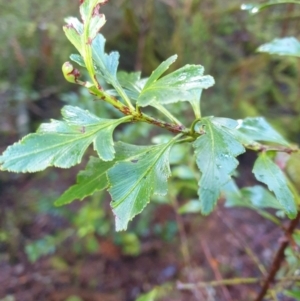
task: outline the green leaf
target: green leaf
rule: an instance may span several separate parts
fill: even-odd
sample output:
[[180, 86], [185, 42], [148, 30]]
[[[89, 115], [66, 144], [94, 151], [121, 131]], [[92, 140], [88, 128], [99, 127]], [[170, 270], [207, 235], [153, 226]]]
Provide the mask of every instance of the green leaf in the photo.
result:
[[200, 105], [201, 97], [203, 89], [193, 89], [191, 92], [193, 93], [194, 97], [189, 99], [189, 101], [193, 109], [194, 113], [197, 119], [201, 117]]
[[121, 71], [117, 73], [117, 77], [120, 84], [125, 90], [126, 93], [131, 99], [136, 100], [138, 99], [138, 96], [142, 90], [145, 84], [146, 80], [147, 79], [141, 79], [141, 72], [134, 72], [128, 73], [124, 71]]
[[168, 143], [155, 146], [138, 146], [121, 143], [117, 143], [117, 153], [116, 158], [117, 162], [114, 167], [108, 171], [108, 176], [110, 187], [109, 191], [112, 197], [112, 201], [111, 205], [116, 218], [116, 231], [126, 230], [128, 223], [133, 217], [141, 212], [149, 201], [153, 194], [164, 195], [167, 193], [167, 180], [170, 175], [169, 158], [169, 153], [172, 146], [176, 140], [172, 139]]
[[[92, 41], [96, 36], [100, 30], [106, 22], [105, 16], [102, 14], [98, 13], [99, 7], [95, 7], [91, 16], [91, 18], [89, 23], [89, 27], [88, 31], [89, 35], [89, 40]], [[101, 1], [96, 1], [99, 2]]]
[[83, 31], [83, 24], [79, 21], [80, 20], [74, 17], [67, 17], [66, 19], [65, 17], [65, 22], [68, 24], [66, 25], [72, 27], [76, 31], [78, 35], [82, 35]]
[[55, 202], [55, 206], [60, 206], [68, 204], [77, 199], [82, 200], [86, 197], [91, 195], [95, 193], [96, 191], [100, 191], [108, 187], [108, 182], [106, 174], [107, 170], [111, 168], [115, 163], [114, 161], [106, 162], [101, 161], [99, 158], [94, 157], [90, 157], [90, 159], [85, 169], [85, 170], [79, 172], [77, 176], [77, 183], [65, 191]]
[[254, 209], [257, 208], [272, 208], [282, 210], [283, 208], [281, 204], [278, 201], [268, 190], [261, 186], [257, 185], [250, 187], [243, 188], [239, 190], [235, 183], [233, 181], [229, 181], [222, 189], [223, 194], [224, 193], [226, 200], [225, 207], [246, 207]]
[[109, 54], [105, 54], [105, 43], [106, 41], [102, 34], [98, 34], [92, 42], [92, 53], [97, 74], [98, 73], [104, 77], [106, 81], [114, 86], [118, 83], [117, 76], [117, 70], [119, 62], [119, 53], [114, 51]]
[[256, 161], [254, 165], [253, 172], [257, 180], [267, 185], [270, 191], [273, 191], [280, 204], [282, 205], [283, 209], [287, 214], [290, 218], [294, 218], [297, 214], [297, 208], [295, 202], [294, 197], [289, 188], [285, 177], [283, 173], [279, 167], [274, 163], [266, 153], [262, 153]]
[[36, 133], [27, 135], [19, 142], [7, 148], [0, 158], [1, 169], [16, 172], [34, 172], [42, 170], [49, 166], [54, 166], [64, 168], [68, 168], [77, 164], [81, 161], [83, 155], [88, 146], [92, 143], [100, 158], [105, 161], [113, 160], [114, 156], [114, 151], [112, 135], [115, 128], [121, 123], [128, 119], [128, 116], [117, 120], [106, 119], [102, 119], [78, 107], [66, 106], [61, 110], [65, 121], [60, 121], [54, 120], [50, 123], [42, 124]]
[[98, 11], [100, 7], [101, 4], [104, 4], [108, 1], [106, 0], [81, 0], [80, 8], [80, 12], [82, 20], [85, 22], [92, 16], [94, 16], [93, 17], [98, 15]]
[[289, 144], [278, 132], [274, 130], [268, 122], [262, 117], [257, 117], [253, 118], [247, 118], [243, 120], [238, 120], [239, 124], [237, 128], [238, 131], [246, 136], [247, 138], [252, 139], [255, 141], [259, 141], [272, 142], [278, 144], [284, 145], [285, 146], [289, 146]]
[[213, 209], [220, 195], [221, 188], [225, 183], [229, 181], [233, 172], [237, 166], [239, 162], [234, 158], [245, 151], [243, 146], [234, 136], [230, 131], [238, 125], [234, 120], [228, 119], [219, 119], [222, 123], [218, 123], [218, 119], [214, 120], [214, 118], [203, 118], [199, 124], [205, 132], [205, 134], [200, 136], [192, 145], [195, 149], [196, 161], [199, 168], [202, 174], [199, 184], [199, 188], [198, 192], [201, 204], [201, 210], [203, 214], [209, 214]]
[[209, 75], [203, 76], [204, 68], [199, 65], [187, 65], [161, 78], [159, 78], [169, 67], [172, 62], [174, 62], [177, 56], [172, 56], [167, 60], [160, 64], [160, 65], [152, 74], [146, 83], [138, 98], [138, 104], [141, 106], [153, 105], [157, 102], [161, 104], [167, 104], [179, 101], [195, 101], [195, 94], [199, 95], [199, 89], [206, 89], [210, 87], [214, 84], [214, 79]]
[[165, 61], [164, 61], [153, 71], [151, 75], [148, 79], [145, 85], [145, 89], [149, 88], [149, 87], [157, 81], [161, 75], [169, 69], [170, 65], [174, 63], [176, 60], [178, 56], [176, 55], [174, 55], [170, 57]]
[[82, 67], [86, 68], [84, 60], [82, 56], [77, 54], [71, 54], [70, 57], [70, 59]]
[[[63, 26], [63, 29], [66, 35], [69, 40], [75, 47], [81, 55], [83, 55], [82, 38], [82, 36], [80, 32], [76, 29], [77, 27], [71, 23], [66, 24], [68, 25]], [[76, 18], [72, 18], [72, 20], [74, 19]]]
[[284, 4], [292, 3], [296, 4], [300, 4], [300, 1], [298, 0], [272, 0], [264, 3], [258, 4], [242, 4], [241, 7], [242, 10], [246, 10], [253, 14], [260, 12], [260, 11], [273, 5]]
[[286, 38], [274, 39], [272, 42], [261, 45], [257, 50], [259, 52], [265, 52], [271, 54], [275, 54], [283, 56], [291, 56], [300, 57], [300, 43], [296, 38], [292, 37], [284, 37]]

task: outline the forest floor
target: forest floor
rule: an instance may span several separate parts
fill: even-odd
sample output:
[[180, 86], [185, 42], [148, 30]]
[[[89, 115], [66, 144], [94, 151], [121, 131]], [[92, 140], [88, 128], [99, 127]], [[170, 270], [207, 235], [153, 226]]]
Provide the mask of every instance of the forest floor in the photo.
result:
[[[283, 235], [280, 229], [251, 210], [226, 208], [221, 203], [216, 211], [208, 217], [202, 217], [197, 214], [183, 216], [177, 220], [183, 231], [177, 231], [171, 239], [164, 239], [152, 233], [140, 239], [141, 247], [138, 256], [125, 256], [111, 238], [97, 235], [98, 249], [90, 253], [78, 253], [73, 246], [73, 240], [68, 239], [60, 244], [50, 255], [44, 256], [34, 262], [30, 262], [25, 252], [26, 244], [46, 235], [50, 235], [70, 226], [65, 219], [51, 214], [51, 210], [34, 210], [37, 189], [41, 194], [49, 194], [53, 187], [59, 190], [61, 186], [70, 184], [67, 171], [60, 171], [59, 176], [52, 172], [45, 178], [39, 175], [19, 176], [5, 182], [5, 186], [1, 187], [1, 236], [9, 239], [0, 241], [0, 301], [63, 301], [67, 300], [100, 301], [133, 301], [142, 293], [161, 286], [162, 296], [159, 300], [190, 301], [205, 300], [243, 301], [254, 300], [259, 290], [259, 285], [211, 286], [202, 289], [182, 290], [181, 284], [225, 279], [230, 278], [263, 277], [264, 268], [268, 267]], [[177, 219], [174, 211], [169, 205], [156, 205], [152, 222], [159, 225]], [[293, 300], [279, 295], [280, 300]]]

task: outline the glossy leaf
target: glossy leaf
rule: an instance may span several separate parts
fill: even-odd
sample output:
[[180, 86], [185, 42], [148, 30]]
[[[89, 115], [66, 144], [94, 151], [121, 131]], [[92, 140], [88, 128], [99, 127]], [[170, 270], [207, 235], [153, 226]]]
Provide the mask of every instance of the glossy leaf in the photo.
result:
[[284, 210], [290, 218], [294, 218], [297, 213], [297, 208], [295, 202], [294, 197], [289, 188], [287, 182], [283, 173], [280, 168], [276, 165], [266, 153], [262, 153], [256, 161], [254, 165], [253, 172], [257, 180], [267, 185], [270, 191], [274, 192], [275, 195], [279, 202], [282, 206]]
[[124, 119], [115, 120], [107, 119], [102, 119], [88, 112], [77, 107], [65, 106], [62, 110], [64, 121], [60, 121], [54, 120], [50, 123], [42, 124], [36, 133], [27, 135], [19, 142], [7, 148], [7, 149], [0, 158], [1, 169], [16, 172], [34, 172], [42, 170], [49, 166], [54, 166], [64, 168], [68, 168], [77, 164], [81, 161], [83, 155], [88, 146], [92, 143], [100, 158], [105, 161], [113, 160], [114, 156], [114, 152], [112, 135], [115, 127], [124, 121]]
[[274, 5], [283, 4], [293, 3], [296, 4], [300, 4], [300, 1], [298, 0], [270, 0], [272, 1], [267, 1], [263, 3], [259, 4], [242, 4], [241, 7], [242, 10], [246, 10], [253, 14], [257, 13], [264, 9]]
[[210, 75], [203, 76], [204, 68], [199, 65], [187, 65], [161, 78], [160, 77], [169, 67], [171, 63], [175, 60], [177, 56], [172, 56], [167, 60], [160, 64], [160, 65], [151, 75], [145, 85], [138, 98], [138, 104], [141, 106], [153, 105], [157, 102], [161, 104], [167, 104], [179, 101], [194, 101], [195, 97], [195, 93], [199, 91], [199, 89], [206, 89], [210, 87], [214, 84], [214, 80]]
[[115, 85], [117, 81], [117, 70], [119, 62], [119, 53], [117, 52], [111, 52], [110, 54], [106, 54], [105, 51], [105, 43], [106, 41], [102, 34], [98, 34], [92, 42], [92, 53], [96, 70], [96, 72], [102, 75], [109, 84]]
[[177, 55], [173, 55], [166, 60], [161, 63], [152, 73], [145, 85], [145, 89], [149, 88], [152, 85], [160, 78], [162, 74], [168, 70], [171, 64], [173, 64], [176, 60], [178, 56]]
[[55, 201], [55, 206], [61, 206], [70, 203], [75, 200], [83, 200], [84, 198], [93, 194], [97, 191], [100, 191], [108, 187], [108, 182], [106, 174], [107, 170], [111, 168], [115, 163], [114, 161], [104, 162], [98, 158], [94, 157], [90, 157], [90, 159], [85, 169], [85, 170], [79, 172], [77, 176], [77, 183], [69, 188]]
[[272, 42], [261, 45], [257, 50], [259, 52], [265, 52], [271, 54], [275, 54], [283, 56], [291, 56], [300, 57], [300, 43], [296, 38], [292, 37], [287, 37], [279, 39], [274, 39]]
[[121, 143], [117, 144], [117, 154], [116, 158], [117, 162], [108, 172], [108, 177], [111, 188], [109, 189], [112, 199], [111, 205], [115, 216], [117, 231], [126, 230], [128, 222], [136, 215], [140, 213], [149, 201], [153, 194], [164, 195], [167, 193], [167, 180], [170, 175], [169, 158], [169, 152], [175, 140], [170, 140], [168, 143], [155, 146], [138, 146]]
[[229, 181], [233, 172], [237, 166], [239, 162], [234, 158], [245, 151], [243, 146], [234, 136], [231, 132], [237, 125], [236, 121], [229, 119], [219, 119], [223, 123], [218, 123], [218, 119], [214, 120], [214, 118], [203, 118], [199, 124], [205, 132], [205, 134], [200, 136], [193, 144], [195, 150], [196, 160], [198, 166], [202, 174], [199, 184], [199, 188], [198, 192], [201, 204], [201, 210], [203, 214], [209, 214], [213, 209], [220, 195], [221, 189], [224, 184]]
[[254, 118], [247, 118], [243, 120], [238, 120], [239, 124], [237, 128], [239, 132], [245, 135], [248, 139], [252, 139], [255, 141], [274, 142], [272, 143], [280, 144], [285, 146], [289, 146], [289, 143], [275, 130], [272, 127], [263, 117], [258, 117]]

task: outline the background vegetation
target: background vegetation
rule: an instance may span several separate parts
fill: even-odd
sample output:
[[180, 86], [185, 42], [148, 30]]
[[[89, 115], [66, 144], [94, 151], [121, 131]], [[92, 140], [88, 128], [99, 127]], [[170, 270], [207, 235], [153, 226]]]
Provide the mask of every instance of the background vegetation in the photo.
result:
[[[107, 195], [97, 195], [87, 201], [58, 209], [53, 206], [53, 202], [67, 186], [74, 182], [79, 166], [69, 171], [50, 169], [42, 173], [29, 175], [0, 174], [0, 268], [0, 300], [66, 300], [72, 295], [78, 296], [79, 300], [134, 300], [141, 293], [161, 284], [178, 279], [187, 279], [192, 275], [198, 279], [207, 273], [211, 279], [216, 277], [213, 255], [202, 240], [202, 251], [198, 251], [199, 231], [203, 232], [204, 241], [220, 240], [209, 244], [215, 253], [224, 258], [218, 258], [217, 269], [227, 276], [244, 273], [248, 275], [255, 273], [255, 265], [244, 258], [248, 246], [237, 247], [233, 244], [225, 247], [224, 232], [215, 229], [223, 213], [217, 213], [206, 219], [196, 215], [179, 216], [175, 214], [186, 198], [191, 198], [195, 191], [187, 170], [173, 170], [180, 176], [173, 191], [174, 200], [157, 200], [132, 225], [129, 232], [115, 234]], [[292, 4], [274, 6], [258, 14], [250, 14], [240, 9], [244, 1], [194, 0], [114, 0], [102, 8], [108, 20], [103, 30], [109, 50], [117, 49], [121, 55], [121, 68], [125, 70], [141, 70], [146, 77], [163, 60], [176, 52], [179, 56], [173, 68], [189, 63], [201, 64], [216, 79], [216, 85], [202, 94], [202, 106], [205, 113], [237, 118], [264, 115], [286, 138], [300, 144], [300, 88], [300, 59], [254, 53], [258, 46], [276, 37], [295, 36], [299, 38], [300, 8]], [[104, 116], [112, 116], [116, 113], [92, 101], [90, 95], [66, 83], [61, 73], [61, 66], [73, 49], [62, 32], [63, 18], [69, 15], [77, 15], [77, 2], [64, 0], [47, 2], [19, 0], [9, 2], [0, 0], [0, 112], [0, 151], [26, 133], [36, 129], [40, 122], [52, 118], [59, 118], [59, 110], [65, 102], [89, 109]], [[263, 254], [262, 250], [271, 252], [276, 247], [272, 241], [280, 236], [269, 223], [261, 220], [256, 214], [232, 210], [229, 214], [230, 226], [227, 218], [222, 221], [229, 229], [245, 222], [239, 235], [254, 241], [251, 247], [260, 255], [263, 262], [268, 263], [268, 255]], [[137, 135], [141, 144], [147, 140], [149, 127], [139, 127], [138, 132], [128, 127], [128, 141]], [[213, 300], [224, 300], [224, 289], [211, 289], [205, 292]], [[197, 294], [185, 295], [179, 291], [169, 300], [197, 300]], [[234, 300], [246, 300], [245, 291], [233, 288], [230, 292]], [[140, 274], [152, 266], [150, 259], [156, 263], [150, 278], [139, 280]], [[138, 276], [126, 281], [126, 272], [136, 266]], [[190, 155], [178, 151], [179, 156], [174, 161], [182, 162]], [[246, 172], [241, 184], [252, 184], [253, 180]], [[252, 160], [251, 156], [241, 158], [243, 166], [247, 171], [247, 162]], [[42, 286], [49, 281], [49, 290], [43, 291]], [[250, 300], [255, 287], [247, 291]], [[110, 282], [103, 279], [103, 274], [110, 276]], [[52, 292], [58, 288], [62, 288], [62, 294]], [[291, 255], [290, 260], [294, 260], [297, 266], [299, 260]], [[239, 262], [231, 261], [233, 253]], [[239, 214], [244, 214], [244, 220], [239, 220]], [[53, 281], [53, 275], [59, 275], [58, 280]], [[206, 264], [198, 257], [206, 257]], [[192, 245], [190, 255], [186, 249]], [[197, 272], [187, 272], [188, 267]], [[168, 291], [168, 284], [161, 290]], [[153, 131], [154, 136], [162, 133]], [[99, 296], [91, 291], [101, 292]], [[75, 267], [68, 273], [70, 266]]]

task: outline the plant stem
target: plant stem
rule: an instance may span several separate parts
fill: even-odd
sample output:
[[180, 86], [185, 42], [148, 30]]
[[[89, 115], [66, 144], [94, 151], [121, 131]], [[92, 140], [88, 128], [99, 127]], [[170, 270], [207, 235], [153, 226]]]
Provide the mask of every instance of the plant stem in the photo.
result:
[[135, 111], [135, 109], [131, 102], [129, 98], [122, 87], [118, 84], [115, 84], [113, 85], [116, 90], [121, 97], [126, 103], [128, 107], [129, 107], [131, 111]]
[[114, 97], [101, 90], [97, 90], [97, 91], [94, 90], [90, 92], [95, 95], [100, 99], [112, 105], [122, 113], [128, 116], [132, 116], [132, 120], [135, 121], [145, 122], [151, 124], [164, 128], [174, 133], [181, 133], [185, 135], [190, 136], [190, 129], [189, 129], [184, 126], [180, 124], [169, 123], [152, 117], [146, 114], [141, 112], [139, 109], [132, 112], [129, 107], [128, 107]]
[[[259, 283], [263, 281], [265, 279], [261, 278], [254, 278], [249, 277], [251, 278], [236, 278], [226, 279], [214, 281], [207, 282], [189, 283], [185, 283], [177, 282], [177, 289], [182, 290], [194, 290], [196, 286], [197, 287], [200, 288], [204, 288], [209, 286], [214, 287], [226, 285], [226, 286], [245, 285], [249, 285]], [[274, 281], [279, 282], [281, 282], [300, 281], [300, 276], [292, 276], [288, 277], [285, 277], [274, 279]]]
[[[96, 88], [101, 91], [101, 88], [97, 80], [96, 73], [93, 62], [92, 55], [91, 46], [92, 42], [89, 37], [89, 30], [91, 18], [92, 18], [93, 10], [91, 10], [89, 14], [89, 18], [86, 19], [84, 23], [83, 41], [84, 49], [84, 54], [83, 56], [86, 67], [91, 78]], [[126, 103], [130, 111], [134, 113], [135, 109], [131, 102], [129, 98], [117, 80], [113, 85], [116, 90], [121, 97]], [[116, 100], [115, 98], [114, 101]]]
[[181, 122], [171, 113], [162, 105], [159, 103], [155, 103], [154, 107], [155, 107], [162, 113], [167, 117], [173, 122], [176, 124], [181, 125]]
[[284, 152], [290, 154], [294, 152], [298, 152], [300, 148], [296, 147], [292, 147], [276, 146], [269, 146], [258, 143], [254, 143], [256, 144], [244, 144], [244, 147], [251, 150], [264, 152], [269, 151]]
[[268, 290], [270, 285], [274, 280], [277, 273], [280, 267], [282, 262], [285, 258], [284, 253], [289, 244], [289, 237], [292, 235], [298, 224], [300, 219], [300, 212], [299, 212], [296, 218], [290, 222], [290, 224], [286, 231], [285, 235], [285, 239], [283, 239], [281, 244], [274, 258], [270, 268], [269, 273], [263, 284], [260, 292], [255, 301], [262, 301]]
[[196, 118], [193, 122], [191, 126], [191, 134], [194, 135], [195, 133], [195, 127], [197, 123], [202, 119], [200, 118]]

